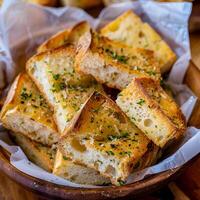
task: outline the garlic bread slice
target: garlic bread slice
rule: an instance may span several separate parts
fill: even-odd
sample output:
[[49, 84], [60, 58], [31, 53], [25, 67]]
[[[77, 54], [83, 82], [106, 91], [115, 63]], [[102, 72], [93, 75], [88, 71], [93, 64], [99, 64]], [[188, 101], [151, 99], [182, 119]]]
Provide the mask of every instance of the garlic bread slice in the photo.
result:
[[183, 135], [186, 129], [186, 125], [185, 118], [182, 113], [180, 109], [173, 99], [167, 95], [167, 94], [158, 83], [153, 80], [149, 78], [134, 78], [127, 88], [122, 91], [118, 96], [116, 102], [120, 108], [124, 111], [131, 121], [137, 125], [137, 127], [143, 131], [149, 139], [153, 141], [157, 146], [163, 147], [170, 141], [177, 139], [182, 135]]
[[23, 134], [29, 138], [38, 142], [40, 142], [46, 145], [51, 145], [57, 142], [59, 137], [59, 134], [57, 130], [57, 127], [52, 117], [53, 113], [46, 101], [28, 75], [24, 73], [18, 75], [15, 80], [11, 87], [6, 100], [0, 114], [1, 121], [4, 127], [15, 132], [19, 132]]
[[22, 149], [30, 161], [49, 172], [52, 172], [56, 153], [56, 149], [53, 147], [46, 146], [40, 143], [38, 143], [29, 139], [29, 138], [19, 133], [12, 133], [11, 131], [11, 135], [14, 140]]
[[80, 37], [87, 31], [89, 31], [90, 27], [90, 25], [85, 21], [84, 21], [77, 24], [73, 27], [70, 29], [66, 29], [62, 31], [61, 31], [54, 35], [42, 44], [41, 44], [37, 50], [38, 53], [45, 52], [45, 51], [57, 48], [67, 44], [76, 45], [78, 42]]
[[142, 21], [139, 16], [136, 15], [133, 11], [129, 10], [107, 25], [101, 29], [101, 35], [102, 35], [109, 38], [109, 39], [118, 41], [122, 42], [127, 45], [132, 47], [132, 46], [140, 48], [142, 48], [154, 51], [155, 56], [159, 63], [161, 70], [162, 73], [168, 71], [176, 60], [176, 55], [169, 46], [162, 38], [149, 24]]
[[58, 149], [57, 151], [54, 165], [53, 174], [54, 174], [63, 178], [79, 184], [94, 185], [103, 185], [108, 184], [110, 183], [109, 179], [101, 175], [100, 174], [99, 172], [91, 168], [89, 168], [83, 165], [73, 163], [71, 159], [69, 157], [63, 156], [61, 152]]
[[71, 158], [74, 162], [83, 164], [98, 171], [103, 175], [109, 178], [113, 184], [118, 184], [124, 181], [132, 171], [136, 163], [140, 160], [147, 150], [150, 141], [128, 118], [112, 100], [100, 93], [94, 92], [88, 100], [69, 128], [59, 142], [58, 147], [62, 154]]
[[78, 54], [76, 57], [76, 70], [83, 73], [92, 75], [98, 82], [103, 83], [112, 88], [116, 88], [121, 90], [127, 86], [131, 81], [133, 77], [142, 77], [144, 76], [151, 77], [156, 80], [160, 80], [161, 75], [160, 73], [160, 69], [157, 62], [154, 58], [153, 52], [148, 50], [133, 48], [129, 47], [118, 42], [112, 41], [104, 37], [100, 37], [97, 33], [91, 31], [87, 32], [80, 38], [78, 46]]
[[134, 167], [132, 173], [133, 173], [140, 170], [144, 169], [155, 164], [160, 158], [162, 154], [161, 148], [156, 145], [152, 142], [148, 144], [148, 149], [141, 159], [140, 159]]
[[60, 133], [62, 133], [67, 126], [69, 125], [71, 120], [84, 103], [94, 90], [102, 90], [101, 85], [98, 84], [91, 76], [79, 74], [75, 72], [74, 65], [75, 49], [70, 46], [62, 46], [62, 47], [45, 52], [39, 54], [32, 57], [28, 62], [26, 67], [28, 73], [40, 90], [44, 95], [54, 111], [54, 117]]

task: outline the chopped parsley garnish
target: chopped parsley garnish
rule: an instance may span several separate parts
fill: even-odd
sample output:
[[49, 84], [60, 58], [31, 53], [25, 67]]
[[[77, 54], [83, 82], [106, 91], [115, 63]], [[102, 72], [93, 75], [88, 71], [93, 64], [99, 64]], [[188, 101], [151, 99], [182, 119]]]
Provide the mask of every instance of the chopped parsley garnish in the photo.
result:
[[107, 139], [111, 141], [117, 139], [123, 139], [128, 138], [129, 134], [130, 133], [124, 132], [126, 133], [122, 133], [119, 135], [110, 135], [106, 138], [109, 138]]
[[107, 151], [105, 152], [109, 155], [114, 155], [113, 151]]
[[57, 83], [54, 83], [53, 86], [52, 91], [54, 92], [58, 92], [65, 89], [66, 87], [66, 86], [65, 82], [61, 82]]
[[117, 138], [115, 135], [109, 135], [108, 138], [108, 140], [112, 141], [113, 140]]
[[114, 59], [122, 63], [126, 64], [129, 58], [123, 55], [119, 55], [115, 52], [111, 51], [110, 49], [106, 49], [105, 52]]
[[60, 77], [60, 75], [58, 74], [53, 74], [53, 76], [54, 80], [58, 80]]
[[32, 97], [32, 93], [29, 93], [29, 95], [26, 88], [23, 88], [21, 94], [21, 99], [23, 103], [24, 101], [30, 99]]
[[120, 186], [125, 185], [126, 182], [122, 180], [118, 180], [119, 187]]
[[119, 154], [124, 156], [127, 155], [130, 157], [131, 153], [130, 151], [126, 151], [124, 152], [120, 152]]
[[68, 157], [64, 156], [63, 155], [63, 159], [66, 160], [70, 160]]
[[101, 165], [102, 164], [104, 163], [100, 160], [97, 160], [97, 163], [98, 161]]
[[155, 76], [156, 74], [156, 72], [154, 71], [147, 71], [147, 73], [151, 76]]
[[145, 100], [144, 99], [140, 99], [137, 103], [137, 104], [142, 106], [145, 102]]
[[130, 135], [129, 134], [128, 132], [125, 132], [121, 134], [120, 137], [121, 138], [126, 138]]

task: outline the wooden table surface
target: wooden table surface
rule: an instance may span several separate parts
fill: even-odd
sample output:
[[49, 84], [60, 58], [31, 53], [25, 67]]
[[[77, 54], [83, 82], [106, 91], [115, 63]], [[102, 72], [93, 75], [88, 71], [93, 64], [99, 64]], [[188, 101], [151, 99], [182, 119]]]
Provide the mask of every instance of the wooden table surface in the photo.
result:
[[[162, 189], [161, 191], [151, 195], [152, 196], [143, 197], [142, 199], [154, 200], [159, 199], [173, 199], [173, 195], [175, 200], [187, 200], [189, 199], [200, 200], [200, 159], [199, 159], [191, 166], [174, 182], [169, 184], [168, 187]], [[11, 180], [7, 178], [4, 174], [0, 173], [0, 200], [40, 200], [43, 198], [37, 196], [31, 192], [26, 190], [22, 187], [15, 183]], [[191, 48], [193, 61], [197, 67], [193, 66], [190, 71], [187, 72], [192, 75], [200, 72], [200, 33], [194, 33], [190, 35], [191, 41]], [[200, 91], [194, 89], [196, 94], [200, 99]], [[198, 82], [200, 85], [200, 80], [196, 80], [193, 77], [193, 81]], [[198, 120], [196, 123], [200, 124]], [[165, 196], [165, 198], [162, 197]], [[200, 115], [200, 110], [199, 113]]]

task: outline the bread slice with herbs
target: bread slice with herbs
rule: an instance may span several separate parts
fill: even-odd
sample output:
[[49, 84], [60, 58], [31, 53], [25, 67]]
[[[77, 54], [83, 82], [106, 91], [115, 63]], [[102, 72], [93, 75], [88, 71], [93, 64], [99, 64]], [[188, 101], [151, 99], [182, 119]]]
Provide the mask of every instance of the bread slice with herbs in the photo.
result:
[[137, 171], [141, 170], [153, 165], [160, 159], [162, 155], [162, 151], [161, 148], [156, 145], [152, 142], [148, 144], [148, 149], [141, 159], [140, 159], [134, 167], [132, 173], [136, 172]]
[[83, 73], [92, 75], [95, 79], [101, 83], [103, 83], [112, 88], [116, 88], [121, 90], [127, 86], [131, 81], [133, 77], [142, 77], [144, 76], [151, 77], [156, 80], [160, 80], [161, 75], [160, 73], [160, 69], [157, 62], [154, 58], [153, 52], [148, 50], [129, 47], [121, 43], [112, 41], [104, 37], [99, 36], [96, 32], [91, 31], [87, 32], [80, 38], [77, 51], [78, 53], [76, 57], [76, 70]]
[[91, 168], [86, 167], [86, 166], [74, 163], [72, 161], [69, 157], [63, 156], [61, 152], [58, 150], [56, 154], [55, 162], [54, 165], [53, 174], [54, 174], [63, 178], [79, 184], [92, 185], [106, 185], [110, 183], [110, 180], [107, 178], [101, 175], [100, 174], [99, 172]]
[[62, 133], [66, 127], [70, 124], [70, 122], [76, 113], [91, 94], [95, 90], [101, 90], [102, 88], [91, 76], [79, 74], [80, 73], [75, 72], [74, 65], [75, 49], [70, 46], [62, 46], [62, 47], [45, 52], [36, 55], [31, 58], [28, 62], [26, 68], [28, 73], [32, 79], [38, 87], [42, 94], [43, 94], [54, 111], [54, 117], [60, 133]]
[[28, 75], [24, 73], [18, 75], [15, 80], [11, 87], [6, 100], [1, 111], [0, 117], [2, 123], [4, 127], [15, 132], [19, 132], [31, 139], [49, 146], [57, 142], [60, 135], [57, 130], [57, 127], [52, 117], [53, 113], [46, 101]]
[[112, 100], [100, 93], [94, 92], [74, 120], [70, 127], [65, 134], [60, 140], [58, 144], [58, 147], [62, 154], [71, 158], [74, 162], [86, 165], [88, 167], [93, 168], [98, 171], [104, 176], [110, 178], [111, 182], [116, 185], [124, 182], [133, 169], [135, 164], [140, 160], [147, 150], [150, 141], [128, 118]]
[[163, 147], [169, 142], [179, 138], [179, 137], [185, 133], [186, 127], [185, 117], [178, 106], [171, 97], [169, 97], [159, 84], [153, 80], [149, 78], [134, 78], [127, 88], [122, 91], [118, 96], [116, 102], [120, 108], [124, 111], [131, 121], [137, 125], [137, 127], [143, 131], [149, 139], [153, 141], [157, 146]]
[[90, 27], [90, 25], [85, 21], [84, 21], [75, 25], [74, 27], [61, 31], [54, 35], [38, 47], [37, 52], [39, 53], [43, 52], [60, 47], [64, 45], [70, 44], [76, 46], [76, 45], [78, 42], [80, 37], [87, 31], [89, 31]]
[[25, 136], [20, 133], [11, 133], [11, 135], [13, 139], [22, 149], [30, 161], [47, 171], [50, 172], [52, 172], [53, 168], [56, 151], [56, 148], [54, 144], [52, 147], [46, 146], [40, 143], [38, 143], [29, 139], [29, 138]]
[[176, 60], [176, 55], [172, 50], [168, 44], [162, 38], [148, 23], [142, 21], [139, 16], [136, 15], [133, 11], [129, 10], [121, 15], [116, 19], [101, 29], [100, 33], [104, 36], [109, 38], [109, 39], [118, 41], [122, 42], [127, 45], [132, 47], [132, 46], [140, 48], [142, 48], [154, 51], [154, 54], [159, 63], [161, 70], [162, 73], [167, 72], [171, 67]]

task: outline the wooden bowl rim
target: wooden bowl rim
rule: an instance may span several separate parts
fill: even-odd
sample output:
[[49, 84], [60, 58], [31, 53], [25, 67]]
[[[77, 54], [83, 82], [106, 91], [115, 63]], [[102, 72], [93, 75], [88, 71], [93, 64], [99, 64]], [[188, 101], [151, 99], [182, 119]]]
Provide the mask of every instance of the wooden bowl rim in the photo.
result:
[[27, 188], [30, 189], [39, 194], [42, 194], [46, 196], [64, 199], [64, 198], [68, 197], [72, 198], [78, 195], [88, 196], [93, 195], [99, 195], [106, 198], [110, 196], [111, 197], [123, 197], [127, 195], [134, 194], [136, 195], [154, 188], [158, 186], [158, 184], [164, 181], [168, 181], [175, 175], [196, 160], [200, 155], [198, 154], [191, 160], [186, 163], [182, 166], [172, 170], [168, 170], [141, 180], [134, 183], [122, 186], [111, 186], [100, 188], [78, 188], [60, 185], [52, 183], [33, 177], [22, 172], [10, 164], [9, 160], [9, 156], [7, 156], [5, 152], [1, 147], [0, 152], [0, 170], [2, 171], [10, 178], [14, 181]]

